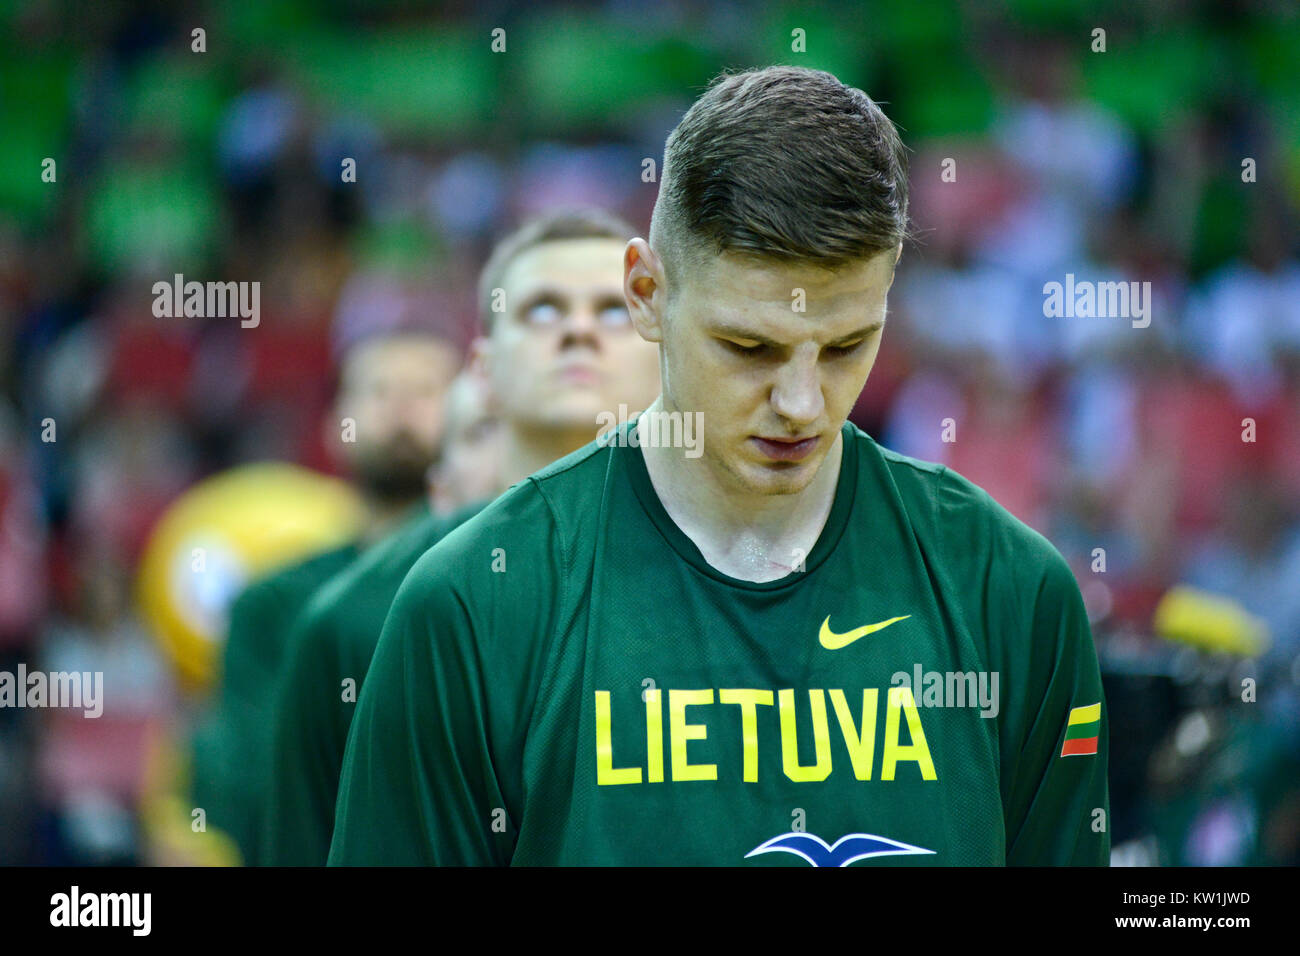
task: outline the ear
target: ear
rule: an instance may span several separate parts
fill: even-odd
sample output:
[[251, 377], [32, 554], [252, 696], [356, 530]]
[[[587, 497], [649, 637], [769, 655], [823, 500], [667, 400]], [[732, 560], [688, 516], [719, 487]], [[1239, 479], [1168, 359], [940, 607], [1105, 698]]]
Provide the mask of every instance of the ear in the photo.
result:
[[632, 323], [643, 339], [649, 342], [661, 342], [663, 337], [663, 312], [667, 299], [667, 286], [662, 262], [644, 238], [633, 238], [627, 245], [624, 258], [624, 294]]
[[477, 379], [485, 379], [488, 374], [487, 370], [488, 354], [490, 350], [491, 344], [488, 338], [484, 336], [477, 336], [470, 342], [465, 366], [467, 371]]
[[486, 407], [495, 413], [498, 407], [495, 392], [492, 386], [491, 366], [492, 362], [493, 344], [490, 336], [478, 336], [470, 344], [465, 369], [467, 374], [472, 377], [476, 385], [483, 392]]

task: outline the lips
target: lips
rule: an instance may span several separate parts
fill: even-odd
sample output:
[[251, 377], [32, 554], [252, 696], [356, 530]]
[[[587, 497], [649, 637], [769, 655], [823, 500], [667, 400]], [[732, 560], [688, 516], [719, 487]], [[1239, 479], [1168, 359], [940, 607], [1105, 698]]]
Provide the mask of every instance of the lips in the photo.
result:
[[779, 461], [799, 461], [807, 457], [815, 449], [820, 437], [815, 435], [807, 438], [791, 440], [768, 438], [756, 436], [750, 438], [763, 455], [771, 459]]
[[585, 385], [597, 384], [600, 380], [600, 375], [594, 367], [587, 365], [576, 364], [566, 366], [559, 369], [556, 374], [560, 380], [567, 383]]

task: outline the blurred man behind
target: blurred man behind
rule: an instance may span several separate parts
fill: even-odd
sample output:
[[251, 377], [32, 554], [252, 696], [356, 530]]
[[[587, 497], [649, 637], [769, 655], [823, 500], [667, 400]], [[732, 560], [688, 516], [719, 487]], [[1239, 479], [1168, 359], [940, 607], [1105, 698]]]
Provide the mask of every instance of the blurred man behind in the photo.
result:
[[232, 603], [215, 713], [195, 735], [193, 805], [206, 811], [207, 824], [232, 836], [245, 862], [256, 858], [261, 808], [269, 762], [270, 716], [276, 678], [292, 623], [313, 592], [357, 558], [364, 549], [393, 530], [415, 508], [424, 507], [428, 473], [437, 456], [443, 432], [446, 395], [463, 358], [452, 336], [414, 328], [376, 333], [350, 346], [341, 361], [339, 390], [330, 419], [322, 424], [362, 497], [364, 516], [359, 536], [345, 545], [307, 558], [250, 584]]
[[445, 517], [472, 503], [488, 500], [497, 493], [505, 438], [502, 422], [490, 409], [485, 384], [472, 370], [466, 369], [457, 378], [449, 392], [444, 443], [437, 462], [430, 473], [431, 510], [436, 516]]
[[[639, 410], [651, 402], [659, 390], [658, 348], [638, 336], [631, 325], [622, 291], [622, 255], [632, 227], [599, 211], [559, 211], [531, 221], [500, 242], [483, 270], [480, 283], [480, 317], [487, 333], [473, 344], [470, 368], [475, 381], [458, 384], [457, 390], [477, 384], [489, 401], [486, 416], [499, 415], [504, 441], [490, 496], [593, 440], [600, 417], [624, 405]], [[340, 770], [354, 707], [392, 599], [410, 568], [427, 549], [486, 504], [483, 500], [448, 518], [421, 516], [331, 582], [308, 606], [296, 626], [276, 702], [272, 781], [261, 862], [273, 865], [325, 865], [330, 845]], [[471, 463], [488, 459], [469, 400], [449, 426], [449, 444], [437, 475], [447, 484], [434, 492], [456, 498], [473, 485]]]

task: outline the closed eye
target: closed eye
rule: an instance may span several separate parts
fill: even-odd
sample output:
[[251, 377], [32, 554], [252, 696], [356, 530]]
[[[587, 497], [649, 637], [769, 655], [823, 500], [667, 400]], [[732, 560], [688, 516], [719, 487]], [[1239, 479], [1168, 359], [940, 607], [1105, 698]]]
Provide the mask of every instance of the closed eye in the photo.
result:
[[841, 357], [850, 355], [859, 350], [866, 340], [862, 339], [848, 345], [832, 346], [828, 346], [823, 350], [832, 357]]
[[757, 343], [750, 345], [746, 345], [735, 341], [724, 339], [718, 341], [722, 341], [730, 350], [737, 354], [749, 356], [754, 356], [762, 354], [767, 347], [764, 343]]

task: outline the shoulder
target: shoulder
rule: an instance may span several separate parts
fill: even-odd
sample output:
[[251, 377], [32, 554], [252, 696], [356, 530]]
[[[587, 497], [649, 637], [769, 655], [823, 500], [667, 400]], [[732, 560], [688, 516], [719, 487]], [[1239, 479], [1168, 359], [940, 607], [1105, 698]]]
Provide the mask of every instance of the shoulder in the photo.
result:
[[563, 609], [580, 600], [580, 568], [593, 546], [611, 449], [592, 443], [522, 480], [445, 535], [416, 559], [399, 587], [385, 627], [402, 632], [393, 639], [426, 641], [436, 625], [450, 633], [438, 639], [475, 647], [474, 653], [526, 665], [522, 659], [540, 651]]
[[441, 619], [445, 610], [472, 606], [483, 612], [503, 596], [501, 590], [516, 587], [550, 564], [548, 552], [554, 525], [550, 509], [537, 487], [527, 480], [515, 485], [470, 518], [449, 531], [417, 555], [413, 555], [399, 587], [391, 616], [413, 623]]
[[449, 520], [426, 511], [408, 521], [388, 536], [372, 545], [363, 555], [328, 580], [313, 594], [296, 620], [295, 626], [303, 641], [319, 646], [322, 641], [346, 641], [349, 631], [359, 628], [368, 636], [370, 630], [381, 625], [388, 605], [401, 582], [416, 560], [455, 525]]
[[372, 546], [345, 572], [348, 589], [361, 590], [375, 582], [387, 580], [395, 574], [402, 575], [421, 554], [439, 540], [455, 525], [443, 517], [424, 511]]
[[619, 449], [602, 441], [593, 441], [543, 468], [526, 479], [545, 502], [556, 525], [571, 534], [578, 533], [583, 526], [594, 518], [598, 510], [594, 505], [599, 502], [610, 473], [612, 455], [618, 451], [628, 454], [629, 448]]
[[[1075, 581], [1067, 562], [1045, 536], [1016, 517], [977, 484], [944, 465], [907, 456], [881, 446], [859, 429], [853, 427], [853, 439], [858, 442], [859, 455], [877, 457], [915, 528], [922, 536], [922, 542], [964, 574], [978, 574], [985, 568], [1029, 583], [1045, 579]], [[869, 481], [870, 468], [860, 467], [860, 480]]]
[[555, 524], [553, 513], [547, 501], [534, 484], [526, 480], [512, 487], [473, 516], [447, 531], [413, 557], [401, 591], [419, 590], [434, 596], [476, 590], [474, 583], [490, 579], [493, 562], [506, 567], [509, 573], [532, 566], [539, 560], [544, 561]]
[[357, 542], [349, 542], [337, 547], [320, 552], [287, 567], [263, 580], [270, 587], [293, 588], [303, 586], [314, 587], [324, 578], [330, 577], [351, 563], [359, 554]]
[[355, 560], [360, 550], [353, 541], [343, 545], [314, 554], [254, 580], [244, 588], [236, 599], [234, 607], [245, 609], [295, 600], [314, 591], [324, 582], [340, 572]]
[[296, 635], [315, 635], [329, 629], [337, 617], [343, 613], [356, 579], [356, 566], [355, 562], [328, 579], [312, 594], [294, 619], [293, 629]]
[[[516, 569], [526, 576], [537, 576], [569, 567], [574, 549], [581, 541], [590, 539], [591, 526], [598, 519], [598, 504], [608, 472], [610, 449], [594, 441], [525, 478], [465, 520], [461, 520], [416, 561], [409, 578], [416, 581], [452, 576], [458, 581], [517, 582]], [[506, 577], [498, 570], [504, 562]]]

